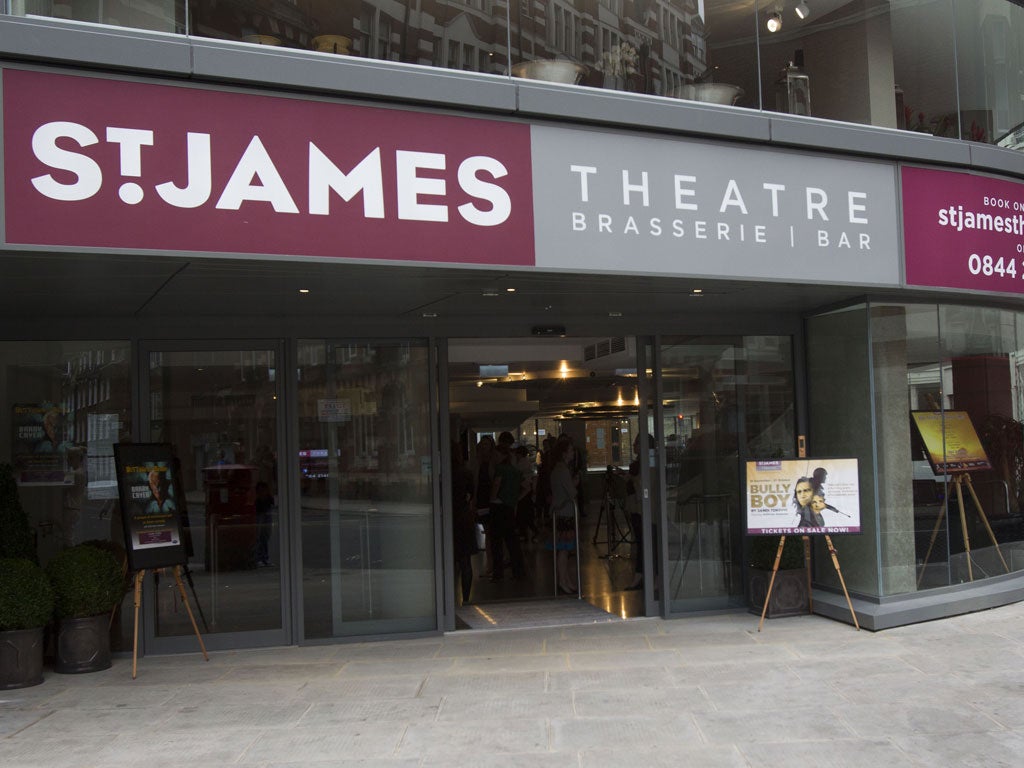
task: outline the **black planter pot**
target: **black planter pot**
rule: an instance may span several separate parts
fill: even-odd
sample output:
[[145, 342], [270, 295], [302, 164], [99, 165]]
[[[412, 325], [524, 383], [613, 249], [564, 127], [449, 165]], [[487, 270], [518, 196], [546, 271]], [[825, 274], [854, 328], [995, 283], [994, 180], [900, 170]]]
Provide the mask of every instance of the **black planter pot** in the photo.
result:
[[[765, 618], [771, 618], [807, 614], [809, 606], [809, 599], [807, 583], [807, 571], [803, 568], [777, 571]], [[772, 571], [751, 569], [749, 573], [750, 577], [750, 596], [751, 612], [760, 615], [763, 609]]]
[[55, 672], [66, 674], [74, 674], [106, 670], [112, 666], [109, 633], [109, 614], [102, 615], [80, 618], [67, 618], [59, 620], [54, 667]]
[[0, 631], [0, 690], [5, 690], [35, 686], [43, 682], [43, 645], [44, 633], [42, 627], [33, 629]]

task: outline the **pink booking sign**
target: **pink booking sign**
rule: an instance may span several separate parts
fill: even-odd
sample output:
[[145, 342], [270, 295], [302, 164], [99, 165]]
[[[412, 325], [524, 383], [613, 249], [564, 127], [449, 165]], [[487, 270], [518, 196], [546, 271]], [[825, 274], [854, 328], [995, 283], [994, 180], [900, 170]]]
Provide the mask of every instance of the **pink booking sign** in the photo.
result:
[[339, 102], [8, 69], [3, 71], [5, 241], [10, 244], [188, 252], [289, 255], [375, 260], [533, 266], [534, 261], [530, 126], [509, 122], [343, 104]]
[[1024, 184], [967, 173], [902, 167], [902, 192], [907, 285], [912, 285], [1024, 294]]

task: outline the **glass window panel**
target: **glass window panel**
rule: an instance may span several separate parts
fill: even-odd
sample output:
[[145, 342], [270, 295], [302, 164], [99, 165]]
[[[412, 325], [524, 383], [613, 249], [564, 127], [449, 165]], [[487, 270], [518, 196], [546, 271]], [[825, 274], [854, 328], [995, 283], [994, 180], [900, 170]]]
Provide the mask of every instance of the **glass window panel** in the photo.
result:
[[434, 531], [427, 346], [409, 343], [351, 344], [323, 341], [301, 341], [299, 351], [299, 466], [301, 487], [303, 594], [305, 637], [312, 638], [433, 629], [436, 625], [434, 562]]
[[10, 0], [10, 13], [17, 15], [27, 15], [49, 17], [161, 32], [185, 34], [185, 0]]
[[896, 128], [954, 138], [958, 137], [956, 90], [956, 63], [954, 53], [958, 45], [954, 39], [952, 0], [927, 0], [913, 3], [893, 3], [891, 15], [893, 60], [896, 101]]
[[[893, 34], [889, 0], [850, 0], [846, 2], [805, 1], [809, 12], [802, 20], [795, 11], [796, 3], [760, 3], [759, 34], [765, 109], [797, 115], [807, 115], [864, 124], [892, 127], [897, 126], [895, 79], [893, 68]], [[772, 31], [773, 14], [778, 14], [776, 31]]]
[[769, 336], [744, 337], [743, 370], [739, 372], [740, 392], [745, 402], [745, 430], [747, 455], [752, 459], [793, 458], [796, 454], [792, 345], [789, 337]]
[[955, 0], [955, 13], [961, 137], [966, 140], [998, 144], [1017, 149], [1024, 148], [1024, 101], [1020, 98], [1024, 87], [1024, 9], [1019, 4], [1002, 0]]
[[678, 47], [665, 48], [664, 72], [679, 75], [679, 90], [674, 90], [674, 77], [667, 77], [664, 95], [681, 97], [709, 103], [728, 104], [756, 108], [760, 107], [760, 91], [758, 81], [758, 51], [756, 43], [756, 14], [753, 6], [734, 3], [722, 3], [705, 1], [696, 3], [695, 13], [687, 15], [694, 2], [675, 3], [671, 6], [673, 35], [678, 37]]
[[743, 337], [664, 338], [661, 347], [662, 392], [661, 433], [665, 447], [665, 460], [669, 594], [671, 612], [725, 607], [743, 602], [745, 591], [741, 578], [744, 534], [743, 503], [740, 486], [740, 462], [750, 458], [793, 457], [795, 450], [791, 341], [786, 337]]
[[[0, 432], [8, 437], [0, 442], [0, 459], [13, 465], [20, 500], [35, 535], [38, 559], [44, 565], [63, 548], [86, 541], [99, 540], [123, 543], [118, 493], [114, 471], [113, 444], [131, 439], [131, 353], [128, 341], [36, 341], [0, 343]], [[121, 621], [130, 611], [117, 613], [112, 632], [112, 648], [130, 648], [131, 621]], [[123, 607], [132, 605], [128, 596]]]
[[[811, 318], [808, 324], [808, 368], [811, 453], [857, 456], [861, 466], [862, 535], [836, 540], [849, 590], [879, 596], [907, 593], [973, 581], [1024, 568], [1024, 424], [1021, 420], [1021, 314], [992, 308], [945, 305], [874, 304]], [[938, 464], [971, 455], [972, 431], [991, 468], [945, 469]], [[824, 548], [819, 545], [815, 576], [820, 583], [838, 586]], [[910, 415], [915, 411], [939, 414], [940, 429], [924, 434]], [[870, 391], [873, 405], [861, 402]], [[965, 413], [968, 430], [952, 425], [964, 423]], [[871, 380], [866, 380], [869, 357]]]
[[754, 39], [755, 17], [754, 9], [700, 0], [667, 0], [652, 6], [615, 0], [601, 0], [596, 10], [579, 0], [551, 0], [539, 5], [517, 0], [510, 5], [513, 75], [561, 83], [577, 83], [593, 87], [669, 96], [722, 104], [758, 105], [757, 48]]
[[[172, 444], [181, 463], [181, 477], [187, 502], [186, 523], [191, 545], [189, 582], [208, 634], [282, 629], [281, 588], [282, 505], [279, 500], [276, 353], [268, 349], [152, 352], [149, 362], [150, 419], [152, 441]], [[156, 632], [158, 637], [188, 636], [194, 632], [186, 612], [181, 610], [179, 593], [172, 578], [160, 578], [157, 583], [158, 598]]]
[[993, 468], [950, 475], [946, 509], [949, 546], [949, 581], [955, 584], [1024, 568], [1024, 556], [1021, 552], [1021, 483], [1024, 464], [1024, 426], [1019, 408], [1021, 343], [1017, 332], [1020, 316], [1015, 312], [981, 307], [939, 306], [939, 320], [943, 349], [945, 406], [949, 411], [966, 413]]

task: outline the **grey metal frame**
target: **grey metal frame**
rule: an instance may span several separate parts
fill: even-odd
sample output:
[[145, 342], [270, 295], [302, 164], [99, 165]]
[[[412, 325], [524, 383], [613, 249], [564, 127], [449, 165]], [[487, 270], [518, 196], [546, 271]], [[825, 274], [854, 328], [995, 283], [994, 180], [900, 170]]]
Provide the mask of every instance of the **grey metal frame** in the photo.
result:
[[[137, 353], [135, 363], [136, 381], [133, 385], [133, 394], [138, 393], [136, 408], [139, 416], [134, 432], [142, 443], [150, 440], [150, 398], [148, 369], [150, 354], [155, 352], [240, 351], [256, 348], [273, 350], [279, 365], [287, 360], [284, 341], [280, 339], [205, 339], [193, 341], [167, 341], [142, 339], [133, 345]], [[286, 560], [281, 570], [280, 597], [280, 629], [249, 632], [229, 632], [203, 635], [203, 641], [208, 650], [287, 645], [293, 642], [293, 623], [291, 616], [293, 585], [294, 539], [291, 533], [294, 514], [288, 513], [289, 524], [279, 526], [282, 553]], [[148, 574], [144, 582], [141, 616], [143, 651], [155, 653], [177, 653], [194, 651], [198, 643], [192, 634], [172, 637], [156, 637], [155, 618], [156, 599], [153, 574]], [[279, 456], [285, 455], [290, 427], [286, 420], [285, 403], [294, 399], [292, 393], [285, 391], [287, 376], [277, 378], [278, 398], [275, 417], [278, 425], [276, 450]], [[290, 510], [297, 497], [279, 493], [278, 509]], [[279, 464], [278, 473], [285, 473], [283, 488], [290, 488], [289, 476], [294, 474], [289, 464]]]

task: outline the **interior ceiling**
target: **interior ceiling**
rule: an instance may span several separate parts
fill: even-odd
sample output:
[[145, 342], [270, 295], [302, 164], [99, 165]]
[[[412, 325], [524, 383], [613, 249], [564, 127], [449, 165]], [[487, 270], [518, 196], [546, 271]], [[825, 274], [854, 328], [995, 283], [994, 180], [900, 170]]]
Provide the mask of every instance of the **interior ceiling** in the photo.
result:
[[851, 299], [864, 291], [855, 287], [677, 277], [560, 274], [407, 266], [357, 265], [333, 262], [131, 256], [44, 254], [5, 254], [0, 289], [0, 317], [29, 319], [46, 317], [143, 318], [187, 317], [204, 318], [273, 317], [442, 318], [465, 323], [466, 336], [475, 336], [474, 323], [497, 316], [521, 317], [533, 324], [569, 324], [582, 318], [651, 318], [710, 313], [803, 312]]

